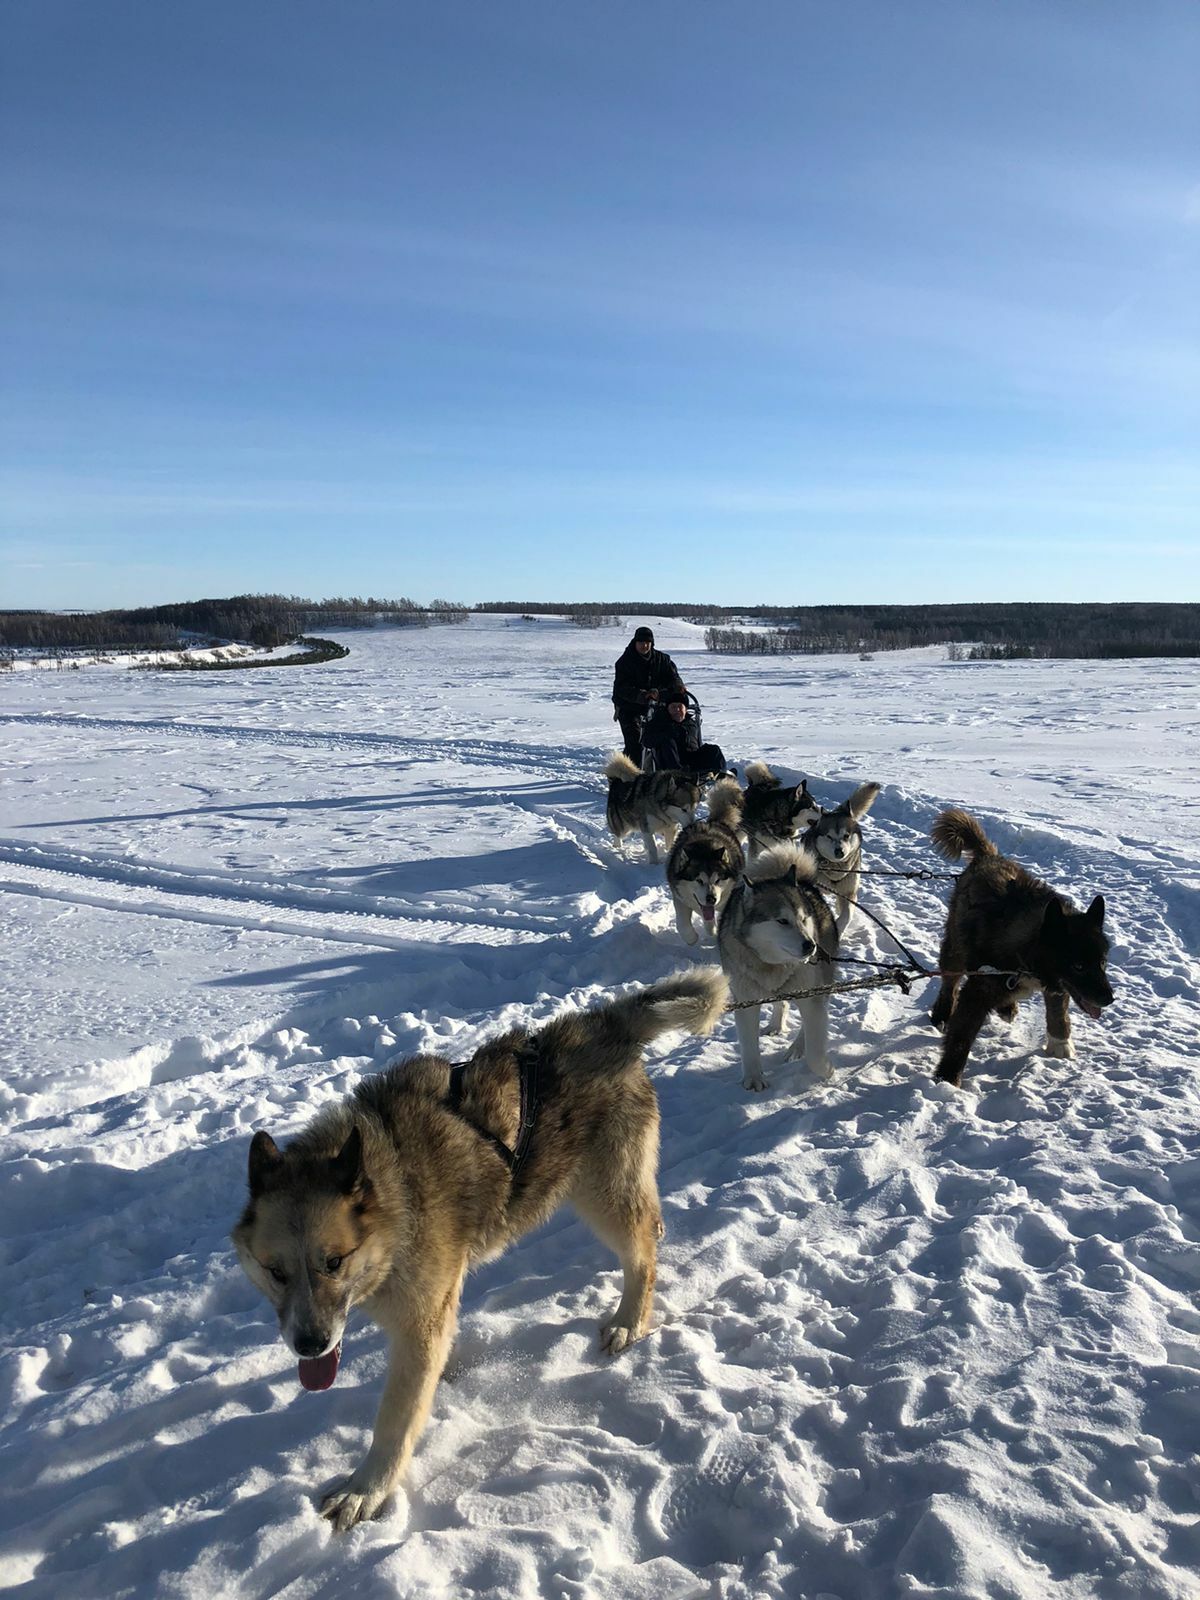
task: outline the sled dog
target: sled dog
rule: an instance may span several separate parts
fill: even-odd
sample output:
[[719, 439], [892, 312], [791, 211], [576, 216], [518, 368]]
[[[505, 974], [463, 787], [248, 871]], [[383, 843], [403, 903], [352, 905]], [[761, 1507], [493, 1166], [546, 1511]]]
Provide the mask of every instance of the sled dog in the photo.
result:
[[[994, 1010], [1011, 1022], [1020, 999], [1042, 990], [1047, 1024], [1044, 1054], [1065, 1059], [1073, 1058], [1068, 1001], [1073, 1000], [1093, 1019], [1115, 998], [1105, 973], [1109, 942], [1103, 930], [1105, 902], [1099, 894], [1082, 914], [1065, 897], [997, 850], [976, 818], [961, 809], [947, 809], [938, 816], [931, 831], [935, 847], [946, 859], [972, 858], [954, 885], [939, 956], [942, 982], [929, 1020], [945, 1034], [937, 1077], [958, 1086], [970, 1049], [987, 1015]], [[1002, 976], [983, 975], [978, 968], [995, 967]]]
[[517, 1029], [487, 1043], [461, 1068], [435, 1056], [418, 1056], [363, 1080], [346, 1100], [327, 1107], [281, 1151], [265, 1131], [256, 1132], [249, 1150], [249, 1200], [232, 1236], [241, 1265], [277, 1311], [282, 1339], [299, 1357], [299, 1379], [307, 1390], [327, 1389], [336, 1377], [348, 1313], [359, 1305], [389, 1337], [389, 1364], [370, 1451], [351, 1478], [324, 1499], [321, 1512], [341, 1531], [373, 1516], [400, 1479], [422, 1428], [453, 1338], [460, 1291], [468, 1268], [498, 1254], [568, 1200], [621, 1262], [624, 1278], [621, 1302], [601, 1327], [601, 1346], [613, 1355], [648, 1331], [661, 1222], [656, 1182], [659, 1119], [655, 1094], [641, 1063], [641, 1048], [667, 1030], [710, 1031], [727, 997], [726, 982], [714, 968], [687, 972], [589, 1011], [570, 1012], [532, 1034]]
[[823, 810], [802, 836], [802, 844], [816, 856], [818, 864], [817, 884], [826, 892], [836, 908], [835, 918], [839, 935], [843, 934], [859, 892], [862, 856], [861, 818], [869, 811], [880, 791], [878, 783], [867, 783], [859, 786], [847, 800], [831, 810]]
[[[782, 1026], [785, 1004], [776, 997], [820, 987], [833, 980], [839, 939], [833, 914], [816, 885], [818, 865], [812, 854], [793, 845], [780, 845], [758, 857], [728, 897], [717, 925], [720, 958], [734, 1001], [776, 1000], [776, 1028]], [[815, 995], [798, 1001], [802, 1025], [785, 1060], [805, 1059], [813, 1073], [825, 1079], [831, 1075], [828, 1051], [828, 996]], [[765, 1090], [759, 1043], [759, 1007], [751, 1006], [734, 1012], [746, 1090]]]
[[690, 821], [703, 796], [703, 784], [696, 775], [678, 770], [665, 770], [643, 774], [629, 757], [615, 752], [603, 770], [609, 784], [606, 815], [608, 827], [619, 844], [631, 832], [639, 832], [643, 838], [648, 859], [657, 864], [659, 857], [654, 834], [662, 834], [669, 849], [678, 829]]
[[750, 858], [778, 844], [790, 842], [820, 816], [820, 808], [807, 789], [806, 779], [796, 786], [784, 786], [764, 761], [754, 761], [745, 766], [747, 787], [743, 795], [743, 826], [746, 833]]
[[715, 934], [715, 919], [720, 906], [744, 869], [744, 855], [737, 831], [741, 816], [742, 792], [735, 779], [727, 778], [717, 783], [708, 795], [708, 818], [693, 821], [681, 830], [669, 855], [665, 874], [675, 909], [676, 925], [684, 942], [692, 946], [699, 941], [692, 917], [699, 914], [704, 930]]

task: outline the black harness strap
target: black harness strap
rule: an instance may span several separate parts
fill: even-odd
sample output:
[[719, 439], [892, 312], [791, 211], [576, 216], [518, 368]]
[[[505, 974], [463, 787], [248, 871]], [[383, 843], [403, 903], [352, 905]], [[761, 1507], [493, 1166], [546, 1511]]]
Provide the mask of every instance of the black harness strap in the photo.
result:
[[471, 1062], [458, 1063], [451, 1066], [446, 1107], [482, 1138], [489, 1142], [504, 1161], [513, 1179], [517, 1177], [524, 1163], [535, 1126], [539, 1102], [539, 1076], [540, 1058], [536, 1045], [529, 1044], [517, 1053], [518, 1075], [520, 1098], [520, 1113], [515, 1149], [510, 1149], [500, 1138], [467, 1115], [462, 1109], [465, 1077]]
[[531, 1043], [518, 1053], [519, 1086], [520, 1090], [520, 1116], [516, 1148], [513, 1153], [511, 1171], [515, 1180], [525, 1160], [535, 1127], [539, 1103], [540, 1054], [536, 1045]]

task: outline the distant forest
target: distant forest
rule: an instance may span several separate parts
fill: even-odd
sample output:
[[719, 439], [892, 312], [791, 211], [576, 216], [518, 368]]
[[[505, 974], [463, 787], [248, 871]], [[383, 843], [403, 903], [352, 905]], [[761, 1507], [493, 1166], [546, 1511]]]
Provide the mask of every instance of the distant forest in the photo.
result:
[[[717, 653], [788, 654], [883, 651], [938, 644], [962, 649], [960, 659], [1200, 656], [1200, 603], [1139, 603], [1117, 604], [1007, 603], [1002, 604], [723, 607], [655, 602], [501, 602], [477, 604], [475, 612], [564, 615], [584, 627], [611, 626], [623, 617], [666, 616], [704, 625], [706, 646]], [[0, 649], [177, 649], [190, 644], [236, 641], [272, 648], [322, 629], [368, 628], [379, 625], [417, 627], [465, 622], [469, 608], [443, 599], [422, 607], [409, 598], [339, 597], [317, 601], [268, 593], [136, 609], [83, 613], [12, 611], [0, 613]]]
[[[1200, 603], [970, 603], [945, 605], [779, 606], [721, 607], [643, 602], [595, 603], [594, 611], [627, 616], [668, 616], [706, 626], [706, 647], [719, 653], [782, 654], [882, 651], [937, 644], [990, 646], [989, 659], [1044, 658], [1116, 658], [1146, 656], [1200, 656]], [[480, 604], [476, 611], [535, 613], [568, 613], [579, 608], [570, 604], [522, 601]], [[758, 629], [745, 627], [748, 622], [763, 624]]]
[[364, 628], [379, 625], [425, 627], [466, 621], [467, 607], [439, 599], [424, 608], [408, 598], [394, 600], [337, 597], [314, 602], [301, 597], [266, 594], [204, 600], [146, 608], [80, 613], [21, 611], [0, 612], [0, 648], [177, 649], [186, 643], [236, 641], [270, 649], [309, 634], [316, 628]]

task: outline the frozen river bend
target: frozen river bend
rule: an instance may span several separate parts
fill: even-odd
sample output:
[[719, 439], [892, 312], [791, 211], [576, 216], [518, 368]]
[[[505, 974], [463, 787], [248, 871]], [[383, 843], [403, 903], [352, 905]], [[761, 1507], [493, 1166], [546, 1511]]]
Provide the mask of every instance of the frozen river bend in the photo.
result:
[[[1117, 1001], [1100, 1024], [1075, 1013], [1076, 1062], [1042, 1058], [1040, 1006], [982, 1034], [962, 1092], [935, 1085], [926, 994], [878, 990], [833, 1001], [834, 1082], [779, 1065], [766, 1097], [743, 1093], [730, 1024], [706, 1041], [661, 1040], [647, 1063], [662, 1104], [664, 1238], [654, 1333], [614, 1363], [597, 1356], [596, 1323], [615, 1298], [616, 1266], [567, 1212], [468, 1282], [459, 1340], [407, 1484], [380, 1521], [334, 1539], [313, 1500], [363, 1453], [379, 1392], [382, 1339], [353, 1323], [337, 1385], [312, 1396], [228, 1247], [254, 1129], [285, 1135], [387, 1060], [430, 1048], [459, 1059], [492, 1033], [713, 956], [680, 945], [660, 872], [606, 839], [599, 769], [615, 734], [607, 694], [624, 633], [474, 616], [466, 627], [344, 636], [350, 657], [322, 668], [160, 676], [109, 669], [9, 675], [0, 686], [0, 856], [5, 974], [0, 1231], [4, 1256], [0, 1583], [30, 1598], [493, 1596], [894, 1600], [894, 1596], [1184, 1600], [1200, 1583], [1200, 1004], [1200, 851], [1193, 734], [1200, 662], [950, 664], [942, 651], [780, 660], [711, 657], [688, 624], [655, 623], [731, 761], [763, 756], [831, 804], [864, 778], [884, 785], [865, 830], [870, 866], [933, 867], [927, 828], [945, 803], [975, 809], [999, 845], [1079, 900], [1106, 895]], [[936, 954], [947, 884], [868, 878], [862, 901], [926, 960]], [[880, 959], [894, 946], [863, 916], [851, 921], [847, 951]]]

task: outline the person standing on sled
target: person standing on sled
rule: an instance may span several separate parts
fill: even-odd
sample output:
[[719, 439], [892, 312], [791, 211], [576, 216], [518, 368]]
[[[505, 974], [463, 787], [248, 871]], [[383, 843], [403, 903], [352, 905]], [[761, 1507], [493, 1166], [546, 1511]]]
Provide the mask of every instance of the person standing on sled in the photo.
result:
[[696, 719], [691, 710], [686, 689], [680, 684], [667, 692], [663, 706], [655, 711], [642, 732], [643, 746], [653, 754], [655, 770], [677, 769], [703, 776], [721, 775], [726, 771], [725, 758], [719, 746], [711, 743], [701, 744]]
[[637, 627], [632, 640], [616, 663], [612, 694], [615, 720], [619, 722], [624, 740], [624, 753], [640, 768], [642, 755], [641, 721], [648, 710], [659, 702], [664, 694], [681, 686], [680, 676], [671, 657], [654, 648], [654, 633], [648, 626]]

